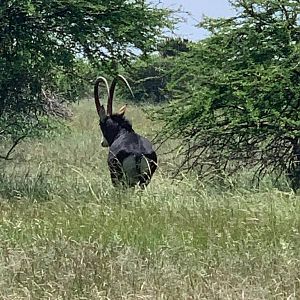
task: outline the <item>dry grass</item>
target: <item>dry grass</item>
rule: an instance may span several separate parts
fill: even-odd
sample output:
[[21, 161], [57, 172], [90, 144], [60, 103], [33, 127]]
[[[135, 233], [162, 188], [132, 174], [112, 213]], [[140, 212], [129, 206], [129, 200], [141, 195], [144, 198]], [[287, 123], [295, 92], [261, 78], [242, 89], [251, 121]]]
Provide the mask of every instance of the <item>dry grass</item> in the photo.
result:
[[[146, 191], [132, 190], [124, 192], [112, 189], [106, 165], [106, 149], [101, 149], [97, 121], [92, 103], [83, 102], [76, 110], [74, 120], [70, 125], [70, 132], [51, 140], [39, 141], [29, 141], [21, 147], [15, 160], [7, 165], [1, 162], [4, 171], [0, 177], [0, 252], [0, 299], [300, 299], [300, 206], [299, 197], [289, 192], [281, 192], [269, 186], [259, 191], [251, 191], [244, 186], [233, 190], [220, 189], [216, 186], [201, 183], [191, 176], [181, 181], [171, 181], [161, 168]], [[154, 129], [150, 121], [146, 120], [138, 107], [129, 108], [129, 115], [139, 132], [152, 136]]]

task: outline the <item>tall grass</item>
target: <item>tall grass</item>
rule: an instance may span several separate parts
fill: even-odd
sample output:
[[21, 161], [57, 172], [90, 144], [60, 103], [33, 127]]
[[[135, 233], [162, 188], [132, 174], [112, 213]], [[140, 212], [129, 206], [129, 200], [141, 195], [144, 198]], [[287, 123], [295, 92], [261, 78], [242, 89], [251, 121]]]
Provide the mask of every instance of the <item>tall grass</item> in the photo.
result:
[[[70, 125], [70, 132], [46, 141], [29, 141], [20, 148], [14, 160], [8, 164], [1, 162], [4, 171], [0, 176], [0, 299], [300, 299], [300, 206], [299, 197], [288, 191], [282, 192], [268, 184], [261, 190], [251, 190], [241, 177], [239, 186], [228, 189], [197, 181], [192, 175], [180, 181], [170, 179], [162, 166], [146, 191], [134, 190], [122, 191], [112, 188], [106, 164], [107, 149], [100, 149], [99, 130], [92, 103], [83, 102], [76, 109], [75, 118]], [[138, 107], [132, 107], [128, 112], [137, 130], [149, 136], [153, 135], [153, 125], [145, 119]]]

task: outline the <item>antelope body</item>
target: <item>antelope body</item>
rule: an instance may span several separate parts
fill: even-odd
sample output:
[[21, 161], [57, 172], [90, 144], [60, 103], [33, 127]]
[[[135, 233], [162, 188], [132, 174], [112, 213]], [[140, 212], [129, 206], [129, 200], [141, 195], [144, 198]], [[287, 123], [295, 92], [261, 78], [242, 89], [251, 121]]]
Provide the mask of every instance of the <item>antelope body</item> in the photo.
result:
[[[100, 126], [103, 136], [103, 140], [101, 144], [104, 147], [109, 147], [108, 164], [113, 186], [122, 185], [131, 187], [137, 185], [144, 187], [148, 185], [157, 167], [157, 156], [150, 141], [144, 137], [139, 135], [134, 131], [130, 122], [125, 117], [126, 105], [121, 108], [118, 113], [112, 113], [112, 105], [116, 84], [118, 80], [122, 80], [131, 91], [130, 87], [126, 79], [123, 76], [119, 75], [112, 81], [110, 88], [107, 81], [104, 77], [100, 77], [96, 80], [94, 88], [95, 103], [98, 115], [100, 119]], [[105, 84], [108, 94], [107, 112], [104, 107], [104, 106], [100, 104], [99, 95], [99, 84], [101, 81]]]

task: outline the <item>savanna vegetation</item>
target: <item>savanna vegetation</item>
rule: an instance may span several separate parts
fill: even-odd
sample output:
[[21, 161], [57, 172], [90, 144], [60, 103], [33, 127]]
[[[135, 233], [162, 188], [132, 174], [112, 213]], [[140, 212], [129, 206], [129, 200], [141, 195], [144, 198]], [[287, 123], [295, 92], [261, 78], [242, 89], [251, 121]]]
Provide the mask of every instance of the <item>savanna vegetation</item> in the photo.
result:
[[[197, 170], [200, 177], [212, 177], [233, 174], [244, 168], [253, 170], [254, 178], [259, 180], [267, 174], [272, 173], [279, 178], [283, 174], [289, 176], [294, 190], [300, 186], [300, 144], [299, 137], [300, 119], [299, 110], [300, 88], [300, 1], [232, 1], [237, 10], [236, 16], [228, 19], [204, 19], [200, 25], [211, 32], [211, 36], [200, 43], [190, 43], [183, 49], [179, 47], [180, 42], [166, 45], [170, 49], [182, 49], [172, 53], [172, 60], [162, 54], [148, 63], [154, 70], [154, 78], [161, 77], [161, 99], [173, 99], [159, 111], [154, 119], [166, 123], [160, 134], [161, 141], [171, 138], [183, 140], [179, 147], [173, 149], [177, 157], [181, 155], [177, 170]], [[144, 79], [145, 91], [151, 83], [151, 77], [147, 74], [150, 80]]]
[[[299, 258], [300, 210], [299, 196], [289, 191], [284, 192], [274, 188], [270, 181], [265, 180], [259, 190], [252, 189], [245, 174], [228, 188], [201, 181], [192, 175], [180, 180], [168, 178], [165, 165], [172, 162], [161, 157], [161, 167], [146, 191], [134, 190], [122, 191], [112, 188], [106, 162], [107, 151], [99, 147], [99, 132], [95, 110], [92, 101], [85, 101], [75, 106], [73, 120], [68, 131], [54, 138], [24, 142], [18, 149], [18, 153], [9, 164], [1, 163], [2, 173], [0, 179], [0, 232], [1, 240], [0, 271], [0, 299], [298, 299], [300, 294], [299, 277], [300, 262]], [[130, 106], [128, 115], [138, 131], [148, 136], [153, 135], [154, 126], [142, 113], [139, 107]]]
[[[170, 12], [140, 1], [76, 1], [9, 1], [0, 2], [0, 145], [2, 153], [0, 161], [0, 299], [298, 299], [300, 295], [300, 204], [297, 189], [299, 185], [299, 50], [299, 0], [235, 0], [236, 16], [229, 19], [205, 19], [200, 25], [212, 32], [206, 40], [195, 42], [174, 38], [163, 39], [162, 32], [175, 21]], [[97, 115], [91, 95], [92, 82], [98, 74], [112, 76], [121, 71], [131, 81], [136, 103], [122, 89], [116, 106], [130, 100], [128, 116], [137, 132], [156, 140], [159, 158], [159, 170], [146, 190], [133, 189], [121, 190], [112, 187], [106, 162], [107, 150], [100, 147], [100, 136]]]

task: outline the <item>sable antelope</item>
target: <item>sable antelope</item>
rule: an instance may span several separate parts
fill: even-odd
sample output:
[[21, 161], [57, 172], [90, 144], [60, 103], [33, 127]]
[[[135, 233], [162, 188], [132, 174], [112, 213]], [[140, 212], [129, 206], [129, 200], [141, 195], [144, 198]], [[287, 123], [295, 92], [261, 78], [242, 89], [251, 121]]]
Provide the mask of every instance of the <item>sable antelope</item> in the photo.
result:
[[[109, 147], [108, 164], [113, 186], [121, 185], [131, 187], [137, 185], [144, 187], [148, 185], [157, 167], [157, 156], [150, 141], [144, 137], [138, 134], [134, 131], [130, 122], [124, 116], [127, 105], [123, 106], [118, 113], [113, 113], [113, 100], [115, 88], [118, 80], [123, 81], [132, 93], [132, 91], [126, 79], [123, 76], [119, 75], [113, 79], [110, 88], [107, 81], [102, 75], [95, 81], [94, 90], [94, 95], [96, 108], [100, 121], [100, 127], [103, 135], [103, 139], [101, 143], [102, 147]], [[108, 93], [107, 112], [100, 102], [99, 97], [99, 86], [100, 82], [104, 83]]]

